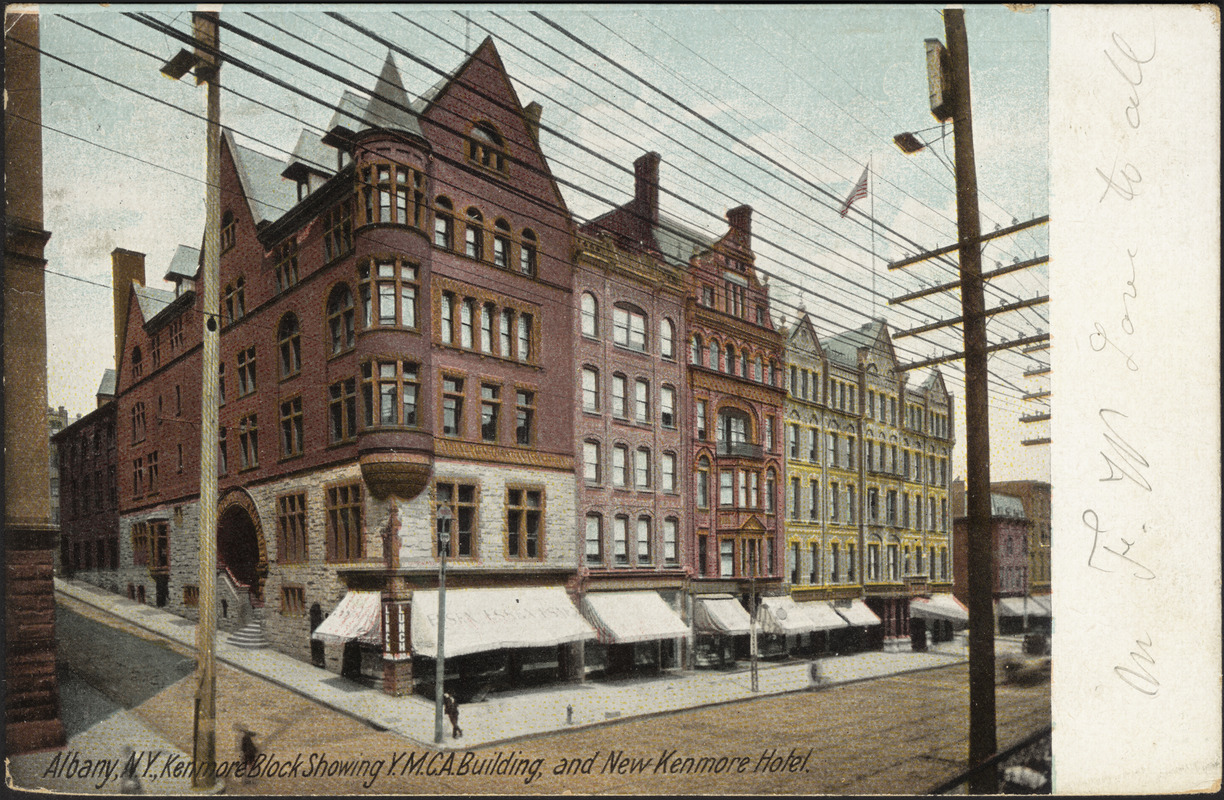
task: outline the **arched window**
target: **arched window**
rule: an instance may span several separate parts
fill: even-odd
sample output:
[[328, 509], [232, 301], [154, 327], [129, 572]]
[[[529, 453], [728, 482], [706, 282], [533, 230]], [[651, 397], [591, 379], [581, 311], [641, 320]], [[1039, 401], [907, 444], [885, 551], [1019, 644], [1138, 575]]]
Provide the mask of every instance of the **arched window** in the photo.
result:
[[477, 208], [469, 208], [466, 213], [467, 219], [465, 233], [465, 253], [469, 258], [478, 259], [483, 259], [484, 255], [483, 216]]
[[736, 369], [735, 350], [732, 344], [727, 344], [725, 348], [725, 357], [724, 362], [726, 374], [735, 375], [736, 373]]
[[691, 363], [695, 365], [702, 365], [703, 345], [700, 334], [694, 334], [691, 340]]
[[720, 346], [716, 340], [711, 339], [709, 343], [709, 362], [708, 364], [709, 368], [716, 371], [719, 370], [719, 366]]
[[131, 355], [132, 369], [132, 376], [134, 380], [141, 378], [143, 373], [142, 352], [140, 346], [133, 347]]
[[673, 322], [669, 319], [665, 318], [660, 321], [660, 354], [663, 358], [670, 359], [675, 359], [674, 348], [674, 337], [675, 331]]
[[753, 379], [758, 382], [762, 382], [764, 378], [763, 373], [763, 364], [761, 356], [759, 354], [755, 359], [754, 364]]
[[301, 352], [299, 323], [294, 313], [286, 313], [278, 326], [278, 339], [280, 355], [279, 361], [281, 378], [287, 378], [300, 372], [301, 366]]
[[443, 196], [438, 196], [435, 201], [434, 242], [435, 247], [449, 250], [453, 249], [453, 207], [451, 201]]
[[740, 365], [739, 374], [746, 379], [750, 377], [749, 356], [747, 349], [742, 349], [740, 356]]
[[582, 335], [596, 339], [599, 335], [599, 318], [598, 301], [590, 292], [581, 294], [581, 313]]
[[533, 231], [529, 229], [523, 229], [521, 236], [519, 270], [521, 274], [532, 276], [536, 275], [537, 265], [537, 252], [536, 237]]
[[506, 171], [505, 145], [503, 139], [494, 127], [486, 122], [480, 122], [473, 126], [470, 134], [468, 155], [471, 160], [485, 167], [502, 172]]
[[509, 266], [511, 236], [509, 224], [502, 218], [495, 220], [493, 244], [493, 261], [495, 266], [505, 269]]
[[330, 336], [331, 351], [334, 354], [355, 346], [354, 313], [353, 296], [347, 284], [338, 284], [332, 291], [329, 297], [327, 308], [328, 328]]

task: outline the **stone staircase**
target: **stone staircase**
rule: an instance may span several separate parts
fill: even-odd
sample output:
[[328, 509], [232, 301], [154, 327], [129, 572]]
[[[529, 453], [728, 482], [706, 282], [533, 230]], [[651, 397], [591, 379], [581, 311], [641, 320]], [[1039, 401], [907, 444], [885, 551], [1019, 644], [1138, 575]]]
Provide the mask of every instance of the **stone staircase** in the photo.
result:
[[236, 647], [247, 649], [264, 649], [270, 646], [264, 631], [264, 607], [260, 605], [253, 608], [251, 617], [248, 623], [229, 637], [228, 643]]

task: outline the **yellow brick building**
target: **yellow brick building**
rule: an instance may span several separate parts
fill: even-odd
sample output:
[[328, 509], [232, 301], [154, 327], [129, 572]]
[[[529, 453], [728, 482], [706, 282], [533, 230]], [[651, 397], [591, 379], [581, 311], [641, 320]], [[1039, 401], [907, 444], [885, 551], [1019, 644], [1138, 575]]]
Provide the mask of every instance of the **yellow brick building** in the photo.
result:
[[783, 431], [786, 460], [786, 579], [794, 601], [827, 600], [840, 607], [861, 598], [882, 622], [869, 628], [870, 639], [899, 640], [910, 635], [909, 603], [913, 598], [951, 591], [952, 576], [948, 498], [953, 438], [951, 419], [952, 399], [937, 368], [924, 376], [901, 373], [886, 325], [881, 319], [821, 340], [806, 313], [786, 333], [786, 400]]

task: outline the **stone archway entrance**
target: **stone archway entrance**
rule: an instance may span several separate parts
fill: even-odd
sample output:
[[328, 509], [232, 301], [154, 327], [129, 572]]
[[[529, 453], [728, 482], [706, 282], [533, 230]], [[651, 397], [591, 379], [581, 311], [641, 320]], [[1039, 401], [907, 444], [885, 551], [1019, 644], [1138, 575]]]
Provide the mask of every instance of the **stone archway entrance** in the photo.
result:
[[217, 557], [218, 567], [227, 570], [237, 584], [248, 591], [252, 603], [260, 603], [267, 574], [268, 561], [266, 543], [258, 513], [251, 498], [243, 490], [234, 490], [226, 495], [219, 504], [217, 530]]

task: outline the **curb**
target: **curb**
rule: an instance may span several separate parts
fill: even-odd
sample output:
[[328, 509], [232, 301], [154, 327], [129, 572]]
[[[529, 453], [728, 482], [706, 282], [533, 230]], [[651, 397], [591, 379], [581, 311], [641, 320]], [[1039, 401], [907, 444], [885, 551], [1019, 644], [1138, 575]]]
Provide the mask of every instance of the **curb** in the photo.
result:
[[[574, 732], [635, 721], [653, 719], [689, 711], [695, 711], [748, 702], [765, 698], [824, 691], [829, 689], [897, 676], [920, 673], [965, 664], [968, 660], [962, 656], [936, 653], [949, 659], [948, 663], [917, 667], [884, 674], [861, 677], [723, 700], [700, 703], [696, 705], [569, 725], [559, 728], [486, 741], [472, 747], [450, 747], [420, 740], [376, 722], [351, 710], [305, 692], [298, 688], [267, 674], [259, 672], [218, 655], [217, 660], [236, 670], [266, 681], [296, 695], [310, 700], [380, 732], [390, 732], [423, 747], [445, 751], [466, 750], [511, 744], [544, 736]], [[176, 645], [189, 647], [159, 631], [110, 609], [95, 605], [88, 600], [57, 588], [56, 593], [141, 629], [161, 639], [169, 641]]]

